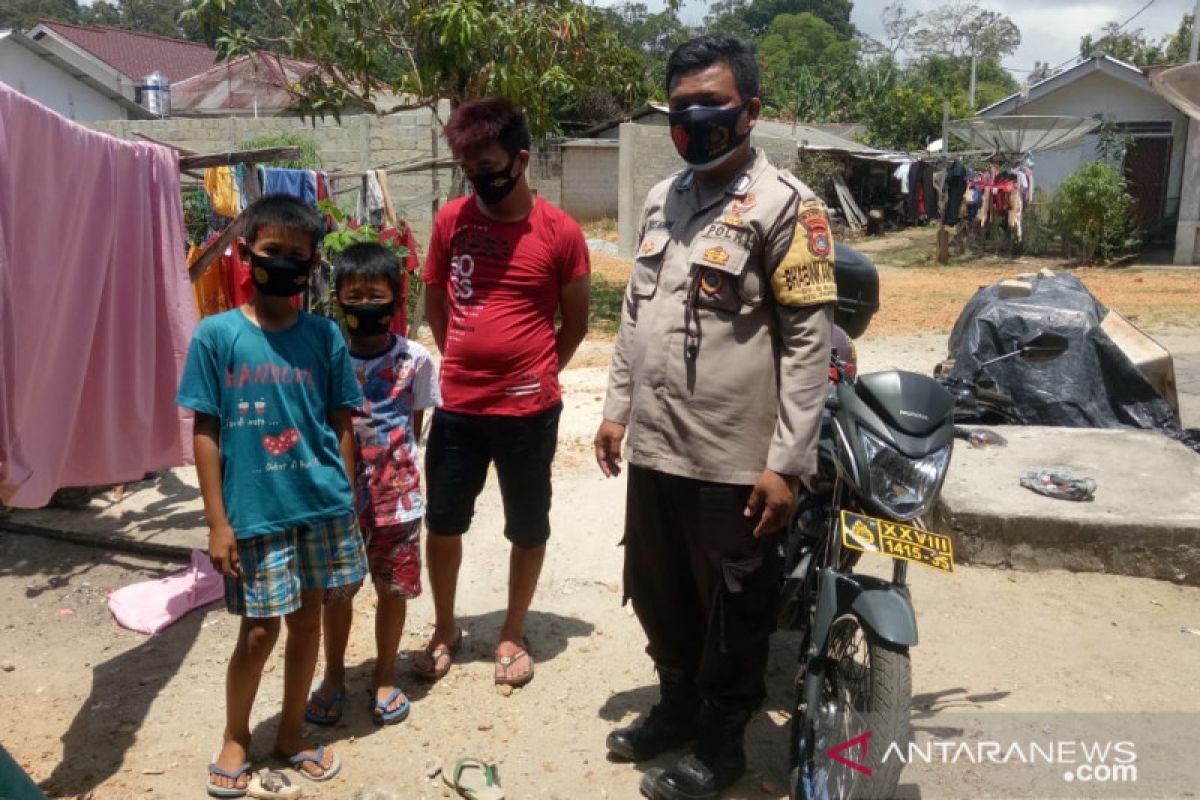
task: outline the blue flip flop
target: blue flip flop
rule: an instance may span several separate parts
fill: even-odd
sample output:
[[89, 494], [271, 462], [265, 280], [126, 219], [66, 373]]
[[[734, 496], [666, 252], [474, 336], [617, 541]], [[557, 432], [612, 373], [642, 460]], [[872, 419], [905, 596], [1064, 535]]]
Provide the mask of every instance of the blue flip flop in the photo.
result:
[[[407, 696], [400, 707], [391, 711], [387, 710], [403, 692], [400, 688], [395, 688], [384, 702], [375, 701], [375, 689], [368, 690], [371, 704], [371, 716], [376, 725], [388, 725], [402, 722], [410, 713], [411, 705]], [[377, 716], [374, 711], [382, 711]]]
[[331, 717], [327, 715], [317, 716], [306, 707], [304, 715], [306, 720], [313, 724], [323, 726], [332, 726], [340, 722], [344, 709], [345, 688], [343, 687], [331, 698], [327, 700], [320, 696], [319, 691], [315, 691], [310, 695], [309, 702], [327, 713], [334, 705], [338, 705], [337, 715]]
[[[215, 752], [213, 758], [208, 767], [210, 777], [214, 775], [227, 778], [235, 782], [243, 775], [251, 772], [252, 768], [250, 762], [245, 762], [236, 771], [229, 771], [215, 765], [217, 755]], [[214, 785], [210, 779], [206, 788], [209, 796], [219, 798], [241, 798], [246, 796], [248, 792], [248, 783], [247, 788], [221, 787]]]
[[324, 770], [323, 774], [318, 777], [301, 768], [302, 764], [308, 762], [315, 763], [319, 768], [323, 768], [322, 763], [324, 753], [326, 749], [324, 745], [318, 745], [315, 755], [301, 753], [288, 757], [287, 760], [300, 775], [309, 781], [322, 782], [330, 780], [340, 772], [341, 766], [340, 759], [336, 756], [329, 768]]

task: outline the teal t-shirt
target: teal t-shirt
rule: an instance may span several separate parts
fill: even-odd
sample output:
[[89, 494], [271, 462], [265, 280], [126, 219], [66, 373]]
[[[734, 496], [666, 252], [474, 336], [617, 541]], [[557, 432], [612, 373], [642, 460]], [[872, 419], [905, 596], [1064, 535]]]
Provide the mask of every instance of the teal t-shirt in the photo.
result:
[[359, 408], [364, 400], [343, 338], [334, 321], [302, 312], [293, 327], [281, 332], [265, 331], [250, 321], [239, 308], [201, 320], [192, 341], [176, 402], [183, 406], [221, 419], [220, 447], [224, 498], [228, 519], [239, 540], [276, 532], [310, 522], [353, 513], [350, 485], [335, 433], [327, 421], [330, 411]]

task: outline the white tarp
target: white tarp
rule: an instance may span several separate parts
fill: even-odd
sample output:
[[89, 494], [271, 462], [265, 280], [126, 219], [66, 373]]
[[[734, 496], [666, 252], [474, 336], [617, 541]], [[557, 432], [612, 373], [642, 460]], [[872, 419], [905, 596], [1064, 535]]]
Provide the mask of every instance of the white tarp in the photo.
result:
[[1002, 116], [993, 118], [976, 118], [951, 122], [948, 129], [951, 134], [967, 142], [970, 149], [1010, 155], [1023, 154], [1067, 145], [1093, 131], [1100, 124], [1096, 120], [1087, 118], [1052, 116]]
[[1179, 66], [1151, 75], [1150, 80], [1152, 87], [1167, 101], [1191, 118], [1200, 120], [1200, 61]]

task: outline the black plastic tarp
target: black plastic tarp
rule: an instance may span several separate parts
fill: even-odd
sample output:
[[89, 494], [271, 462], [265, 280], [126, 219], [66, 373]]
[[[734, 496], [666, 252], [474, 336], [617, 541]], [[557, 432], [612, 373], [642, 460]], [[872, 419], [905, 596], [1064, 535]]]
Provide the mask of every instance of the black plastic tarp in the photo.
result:
[[1072, 275], [1060, 274], [1032, 278], [1033, 293], [1025, 297], [1002, 298], [999, 284], [983, 288], [968, 302], [956, 323], [949, 340], [949, 352], [954, 361], [951, 377], [972, 379], [981, 363], [1016, 350], [1021, 343], [1044, 331], [1059, 334], [1069, 341], [1069, 349], [1056, 360], [1033, 364], [1016, 357], [988, 366], [981, 375], [994, 381], [995, 388], [1012, 397], [1011, 422], [1028, 425], [1107, 428], [1125, 426], [1159, 430], [1194, 447], [1187, 434], [1179, 429], [1169, 405], [1137, 368], [1100, 327], [1108, 310]]

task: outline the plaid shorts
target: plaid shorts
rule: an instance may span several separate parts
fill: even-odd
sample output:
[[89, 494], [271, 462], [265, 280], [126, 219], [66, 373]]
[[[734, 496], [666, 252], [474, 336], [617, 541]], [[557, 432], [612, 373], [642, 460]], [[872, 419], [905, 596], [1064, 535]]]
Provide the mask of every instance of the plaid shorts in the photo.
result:
[[379, 528], [363, 525], [362, 530], [366, 545], [370, 574], [379, 587], [393, 596], [412, 600], [421, 594], [420, 573], [421, 569], [420, 542], [422, 518], [408, 522]]
[[331, 590], [344, 587], [350, 590], [362, 582], [368, 570], [362, 538], [353, 514], [304, 524], [281, 532], [237, 541], [242, 574], [238, 579], [225, 578], [225, 603], [231, 613], [253, 618], [282, 617], [301, 608], [301, 591], [317, 589]]

